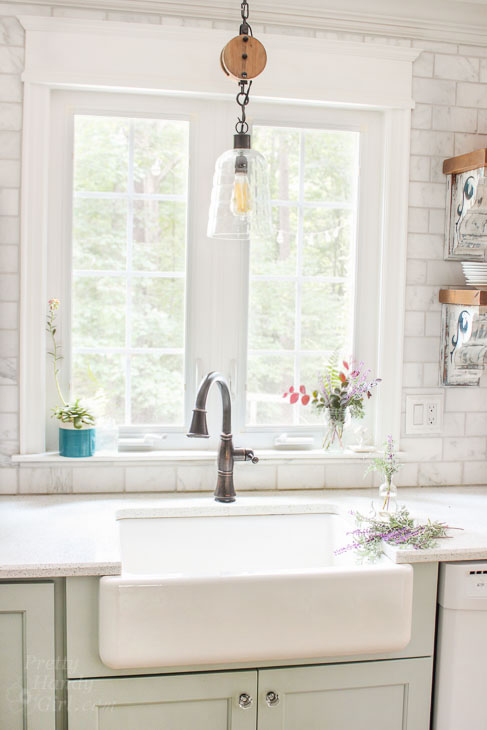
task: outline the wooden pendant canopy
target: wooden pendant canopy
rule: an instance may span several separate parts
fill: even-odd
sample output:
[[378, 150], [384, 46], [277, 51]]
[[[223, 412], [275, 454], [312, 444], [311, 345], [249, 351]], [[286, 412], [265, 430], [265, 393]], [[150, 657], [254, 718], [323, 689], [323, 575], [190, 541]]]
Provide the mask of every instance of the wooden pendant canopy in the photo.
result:
[[242, 34], [229, 41], [223, 49], [220, 58], [222, 67], [226, 75], [238, 80], [249, 80], [255, 78], [264, 70], [267, 61], [267, 57], [265, 49], [262, 43], [252, 36], [248, 35]]

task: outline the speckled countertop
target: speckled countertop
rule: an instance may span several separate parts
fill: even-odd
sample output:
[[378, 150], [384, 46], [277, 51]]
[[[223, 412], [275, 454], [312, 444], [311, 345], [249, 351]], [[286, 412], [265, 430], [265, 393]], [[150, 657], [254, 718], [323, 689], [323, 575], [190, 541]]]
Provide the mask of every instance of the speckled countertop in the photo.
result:
[[[183, 504], [192, 507], [193, 513], [210, 510], [230, 511], [245, 505], [253, 511], [260, 509], [259, 504], [272, 505], [276, 511], [333, 511], [345, 513], [352, 509], [367, 511], [376, 490], [322, 490], [286, 492], [257, 492], [242, 494], [237, 502], [229, 506], [216, 505], [210, 494], [190, 495], [186, 494], [162, 495], [147, 494], [131, 495], [65, 495], [0, 497], [0, 579], [67, 576], [114, 575], [121, 572], [116, 515], [118, 511], [149, 509], [159, 514], [168, 508], [179, 513]], [[397, 563], [487, 559], [487, 487], [440, 487], [434, 488], [404, 488], [399, 490], [399, 502], [406, 505], [414, 516], [421, 519], [438, 519], [463, 530], [451, 531], [452, 538], [439, 541], [436, 548], [424, 551], [388, 549], [388, 556]]]

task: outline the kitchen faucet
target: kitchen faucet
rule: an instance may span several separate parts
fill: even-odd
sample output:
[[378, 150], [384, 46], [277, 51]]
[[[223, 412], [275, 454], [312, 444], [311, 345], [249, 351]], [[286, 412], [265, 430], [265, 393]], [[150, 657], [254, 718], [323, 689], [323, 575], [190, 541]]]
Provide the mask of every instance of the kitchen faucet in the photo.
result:
[[223, 411], [222, 430], [217, 462], [218, 470], [217, 485], [214, 493], [216, 502], [234, 502], [236, 495], [234, 487], [233, 474], [234, 461], [251, 461], [255, 464], [259, 461], [252, 450], [240, 448], [234, 448], [231, 431], [231, 401], [229, 388], [225, 377], [220, 373], [214, 371], [209, 373], [202, 381], [198, 390], [190, 428], [187, 436], [193, 438], [209, 438], [206, 416], [206, 404], [208, 393], [213, 383], [217, 382], [221, 394]]

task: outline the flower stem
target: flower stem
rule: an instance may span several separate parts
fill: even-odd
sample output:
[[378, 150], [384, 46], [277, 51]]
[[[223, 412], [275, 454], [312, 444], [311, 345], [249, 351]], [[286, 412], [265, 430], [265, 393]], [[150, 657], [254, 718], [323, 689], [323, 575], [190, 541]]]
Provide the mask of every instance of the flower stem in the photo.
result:
[[58, 354], [58, 346], [56, 342], [55, 333], [54, 323], [55, 317], [55, 311], [51, 307], [47, 323], [47, 327], [51, 337], [53, 346], [53, 350], [52, 355], [53, 359], [54, 377], [56, 386], [59, 397], [63, 405], [66, 406], [67, 404], [63, 396], [60, 386], [58, 378], [59, 369], [57, 365], [58, 361], [62, 358]]

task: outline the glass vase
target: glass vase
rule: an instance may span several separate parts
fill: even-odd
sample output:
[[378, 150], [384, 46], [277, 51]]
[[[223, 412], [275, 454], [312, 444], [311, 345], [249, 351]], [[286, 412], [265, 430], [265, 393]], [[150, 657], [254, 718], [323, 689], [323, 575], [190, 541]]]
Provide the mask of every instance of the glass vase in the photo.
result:
[[346, 426], [350, 421], [350, 415], [347, 407], [339, 409], [328, 408], [326, 411], [326, 428], [322, 445], [324, 450], [332, 450], [336, 451], [344, 449], [343, 442], [343, 433]]
[[379, 487], [379, 497], [377, 506], [378, 508], [377, 512], [384, 514], [394, 514], [397, 510], [397, 488], [392, 479], [386, 479]]

